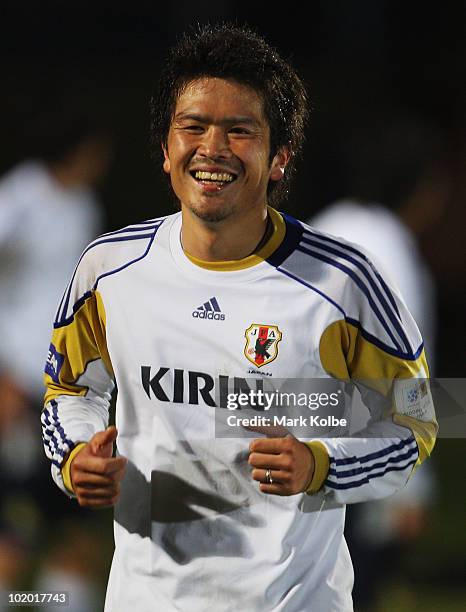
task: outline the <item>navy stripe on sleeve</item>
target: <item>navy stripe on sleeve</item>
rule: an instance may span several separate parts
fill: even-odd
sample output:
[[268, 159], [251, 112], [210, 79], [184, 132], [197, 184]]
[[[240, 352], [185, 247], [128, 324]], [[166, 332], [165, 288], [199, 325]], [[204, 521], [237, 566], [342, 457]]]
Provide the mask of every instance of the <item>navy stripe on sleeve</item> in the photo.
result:
[[310, 232], [307, 227], [304, 231], [304, 235], [313, 237], [328, 243], [336, 245], [341, 249], [349, 252], [361, 258], [372, 270], [376, 276], [384, 290], [399, 319], [401, 320], [400, 314], [394, 297], [388, 286], [386, 284], [383, 278], [367, 256], [362, 252], [350, 245], [342, 242], [330, 237], [314, 231]]
[[404, 453], [400, 455], [388, 457], [385, 461], [376, 463], [369, 466], [363, 466], [347, 470], [336, 470], [330, 467], [328, 474], [331, 476], [335, 476], [339, 478], [347, 478], [370, 472], [373, 470], [386, 467], [390, 463], [399, 463], [408, 459], [415, 454], [417, 459], [418, 453], [417, 445], [409, 449]]
[[[326, 252], [341, 258], [351, 263], [362, 272], [370, 287], [377, 297], [383, 309], [400, 337], [405, 345], [406, 349], [410, 351], [411, 347], [401, 324], [398, 309], [394, 311], [392, 307], [373, 278], [368, 270], [368, 266], [359, 261], [355, 258], [332, 247], [308, 238], [304, 237], [302, 242], [311, 246], [322, 249]], [[373, 265], [370, 269], [374, 270]]]
[[346, 489], [357, 488], [363, 485], [368, 484], [370, 480], [374, 478], [381, 477], [390, 472], [395, 471], [401, 471], [405, 470], [415, 464], [418, 458], [416, 457], [410, 461], [406, 464], [401, 466], [395, 465], [388, 466], [386, 469], [381, 472], [372, 473], [366, 476], [360, 480], [343, 483], [335, 483], [327, 479], [325, 483], [328, 487], [335, 489]]
[[49, 407], [44, 408], [41, 417], [43, 428], [42, 437], [47, 456], [53, 464], [60, 468], [64, 458], [70, 451], [74, 445], [72, 441], [67, 436], [60, 421], [58, 414], [58, 405], [56, 401], [52, 399], [51, 403], [52, 411]]
[[[341, 270], [351, 277], [354, 282], [365, 295], [375, 314], [381, 324], [391, 339], [398, 351], [402, 352], [403, 350], [401, 346], [388, 325], [386, 320], [381, 313], [367, 287], [355, 273], [355, 272], [345, 265], [330, 258], [320, 253], [315, 252], [300, 246], [297, 250], [327, 263]], [[409, 352], [411, 350], [409, 346], [407, 346]]]
[[333, 459], [334, 465], [346, 465], [354, 463], [365, 463], [373, 460], [387, 455], [393, 452], [398, 451], [406, 447], [415, 442], [414, 436], [410, 436], [407, 438], [405, 438], [396, 443], [394, 443], [387, 447], [378, 451], [376, 451], [360, 457], [354, 456], [346, 458], [337, 459]]
[[[360, 487], [375, 478], [379, 478], [392, 471], [402, 471], [415, 464], [419, 455], [417, 444], [413, 435], [385, 448], [359, 457], [355, 456], [337, 459], [330, 457], [330, 467], [325, 484], [330, 488], [343, 490]], [[355, 466], [348, 469], [340, 469], [344, 466]], [[380, 458], [385, 459], [374, 463], [369, 463]], [[362, 478], [354, 478], [360, 476]]]

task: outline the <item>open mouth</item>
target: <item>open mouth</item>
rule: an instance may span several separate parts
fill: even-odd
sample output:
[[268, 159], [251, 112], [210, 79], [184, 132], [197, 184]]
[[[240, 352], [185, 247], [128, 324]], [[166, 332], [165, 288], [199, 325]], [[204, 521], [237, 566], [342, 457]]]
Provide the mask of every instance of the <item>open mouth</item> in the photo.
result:
[[212, 172], [196, 170], [189, 172], [193, 178], [197, 181], [207, 185], [215, 185], [219, 187], [233, 182], [237, 178], [234, 174], [227, 172]]

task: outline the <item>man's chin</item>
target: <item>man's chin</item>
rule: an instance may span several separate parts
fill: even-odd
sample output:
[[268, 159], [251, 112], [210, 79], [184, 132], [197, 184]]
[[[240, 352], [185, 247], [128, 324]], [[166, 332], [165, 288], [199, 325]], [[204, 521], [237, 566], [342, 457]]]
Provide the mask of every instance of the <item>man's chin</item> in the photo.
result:
[[233, 205], [224, 205], [202, 204], [196, 204], [198, 203], [188, 205], [189, 210], [197, 217], [203, 221], [209, 223], [218, 223], [230, 217], [234, 209]]

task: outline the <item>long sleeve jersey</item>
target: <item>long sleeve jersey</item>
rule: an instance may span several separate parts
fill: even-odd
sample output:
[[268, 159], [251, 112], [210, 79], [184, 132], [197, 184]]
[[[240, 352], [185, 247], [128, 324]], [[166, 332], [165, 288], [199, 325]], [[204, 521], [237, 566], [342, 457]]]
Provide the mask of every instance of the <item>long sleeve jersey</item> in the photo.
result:
[[[432, 452], [436, 429], [422, 339], [402, 300], [360, 249], [349, 243], [317, 231], [293, 218], [269, 209], [274, 234], [259, 251], [241, 261], [208, 263], [193, 259], [182, 250], [180, 213], [134, 225], [102, 236], [85, 249], [59, 306], [45, 370], [47, 389], [42, 417], [45, 450], [52, 463], [53, 478], [65, 492], [61, 467], [73, 448], [107, 426], [111, 391], [116, 382], [117, 451], [128, 458], [128, 469], [115, 510], [115, 549], [106, 600], [106, 612], [163, 610], [218, 611], [351, 611], [352, 566], [343, 535], [345, 504], [387, 496], [403, 486], [414, 468]], [[219, 434], [219, 422], [224, 423], [226, 389], [258, 380], [355, 381], [372, 415], [366, 429], [349, 437], [348, 432], [316, 427], [304, 441], [310, 445], [317, 465], [308, 493], [285, 497], [261, 494], [248, 466], [248, 438]]]

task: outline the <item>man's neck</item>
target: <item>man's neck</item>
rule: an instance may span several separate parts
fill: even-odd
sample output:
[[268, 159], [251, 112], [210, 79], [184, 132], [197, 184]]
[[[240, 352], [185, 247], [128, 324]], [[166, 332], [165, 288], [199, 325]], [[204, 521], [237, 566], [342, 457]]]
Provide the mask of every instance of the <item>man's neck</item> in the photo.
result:
[[191, 256], [207, 262], [240, 260], [252, 254], [266, 242], [273, 224], [268, 223], [267, 208], [251, 211], [241, 217], [233, 216], [219, 222], [209, 223], [200, 219], [191, 211], [183, 208], [182, 243], [184, 251]]

